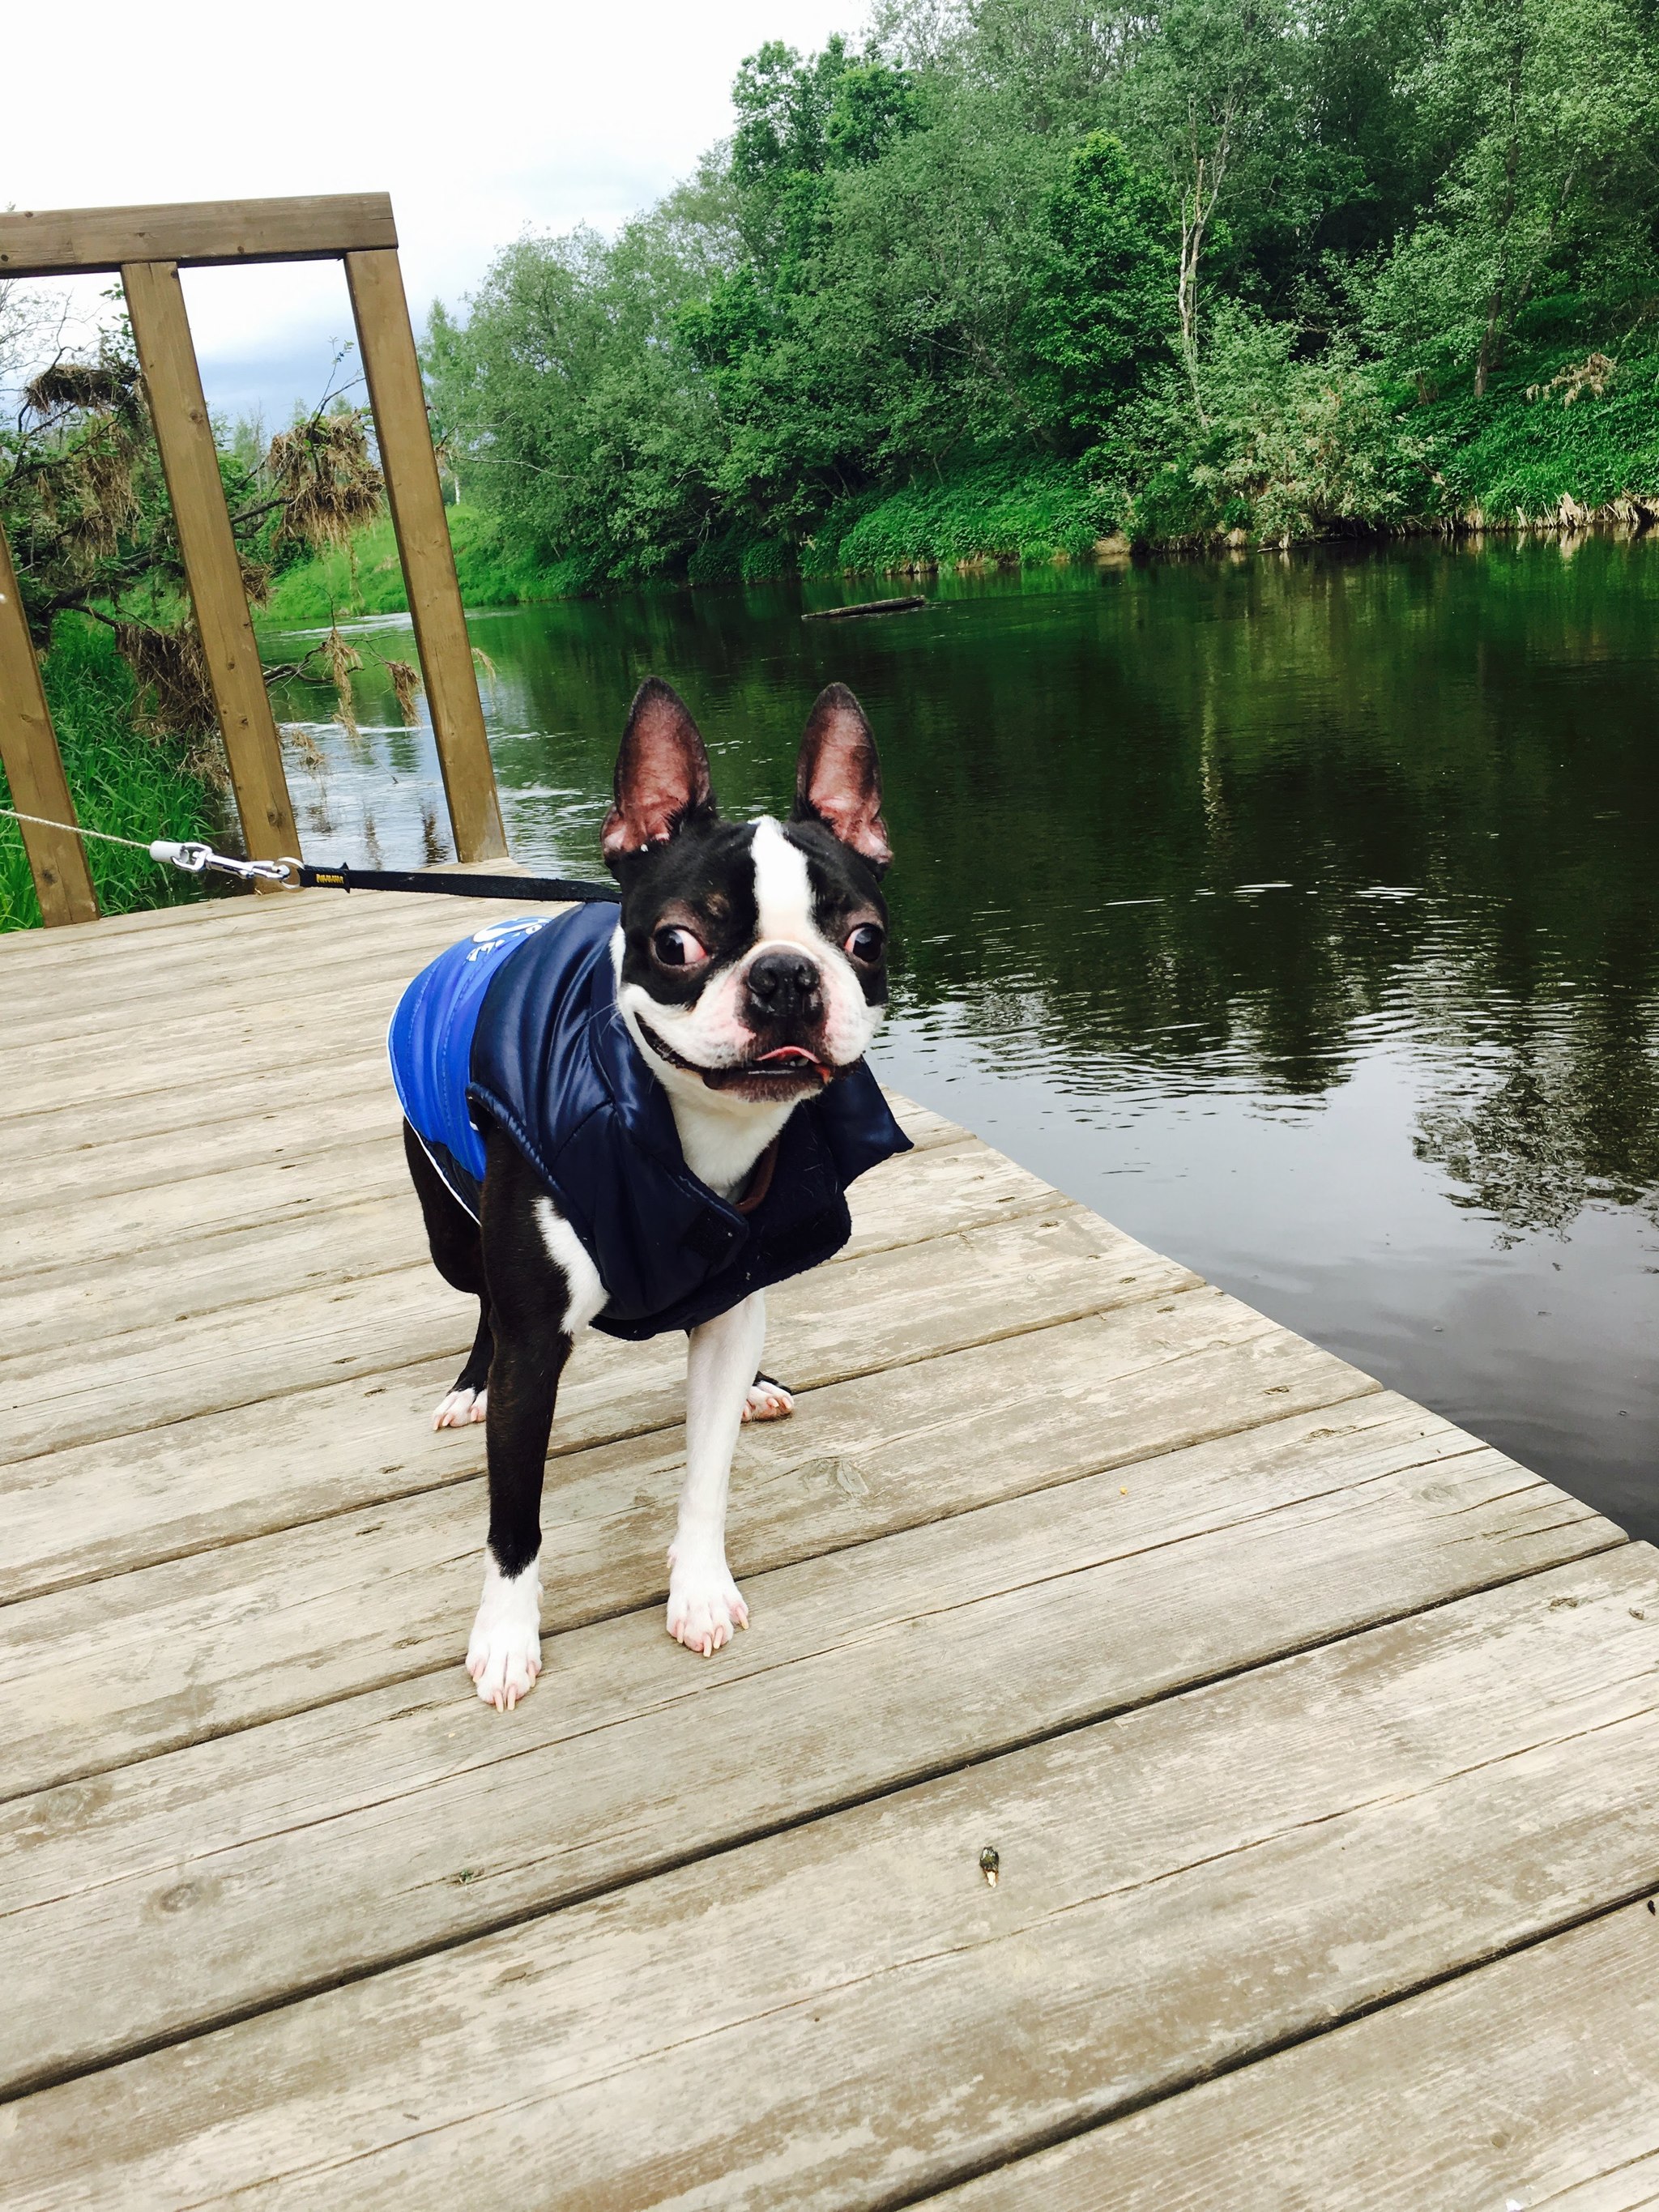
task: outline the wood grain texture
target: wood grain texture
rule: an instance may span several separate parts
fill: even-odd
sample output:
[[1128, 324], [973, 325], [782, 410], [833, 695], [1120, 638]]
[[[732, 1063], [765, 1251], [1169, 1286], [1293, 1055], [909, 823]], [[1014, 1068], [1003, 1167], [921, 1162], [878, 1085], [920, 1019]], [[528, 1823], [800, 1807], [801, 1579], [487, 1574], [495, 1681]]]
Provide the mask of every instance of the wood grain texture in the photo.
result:
[[[801, 1547], [851, 1541], [1004, 1495], [1029, 1480], [1058, 1479], [1369, 1395], [1376, 1387], [1351, 1367], [1211, 1292], [1184, 1313], [1143, 1307], [884, 1370], [882, 1389], [866, 1392], [863, 1378], [811, 1384], [792, 1423], [744, 1431], [736, 1468], [744, 1526], [763, 1515], [781, 1542], [802, 1514]], [[433, 1434], [428, 1416], [455, 1373], [452, 1357], [29, 1462], [5, 1472], [0, 1498], [10, 1540], [0, 1560], [0, 1599], [15, 1601], [325, 1521], [343, 1544], [352, 1512], [388, 1530], [400, 1524], [398, 1504], [480, 1477], [484, 1440], [477, 1428]], [[567, 1576], [595, 1595], [635, 1554], [659, 1575], [661, 1521], [680, 1468], [683, 1377], [670, 1358], [657, 1368], [624, 1370], [654, 1389], [619, 1391], [615, 1375], [578, 1364], [562, 1396], [543, 1514], [550, 1551], [562, 1564], [551, 1603], [562, 1605]], [[279, 1552], [263, 1571], [255, 1553], [154, 1586], [172, 1604], [251, 1577], [279, 1595], [295, 1564]], [[84, 1624], [83, 1601], [14, 1631], [49, 1653]], [[483, 1516], [482, 1486], [454, 1507], [459, 1544]], [[414, 1503], [407, 1523], [416, 1547], [439, 1528], [438, 1509]], [[383, 1644], [389, 1633], [364, 1622], [357, 1632]], [[894, 1422], [891, 1468], [879, 1455]], [[212, 1625], [179, 1621], [179, 1638]], [[975, 1447], [981, 1437], [998, 1449], [990, 1462]], [[265, 1446], [273, 1432], [283, 1440], [276, 1460]]]
[[[72, 1202], [48, 1194], [62, 1171], [37, 1167], [7, 1235], [9, 1275], [0, 1285], [0, 1363], [33, 1353], [56, 1354], [80, 1339], [113, 1338], [158, 1322], [216, 1314], [266, 1294], [271, 1285], [334, 1285], [430, 1262], [388, 1084], [361, 1117], [368, 1133], [350, 1141], [336, 1119], [328, 1134], [342, 1139], [320, 1147], [300, 1136], [261, 1146], [262, 1164], [161, 1183], [140, 1178], [122, 1190], [100, 1189], [97, 1170], [76, 1177]], [[885, 1163], [853, 1187], [854, 1234], [834, 1265], [872, 1251], [1054, 1209], [1053, 1189], [975, 1139]]]
[[[441, 1682], [376, 1694], [128, 1770], [103, 1785], [44, 1795], [0, 1810], [0, 1864], [9, 1869], [0, 1923], [0, 1978], [12, 2001], [0, 2024], [0, 2088], [24, 2087], [645, 1875], [664, 1867], [1375, 1623], [1624, 1540], [1588, 1510], [1563, 1522], [1553, 1490], [1453, 1428], [1410, 1409], [1364, 1400], [1335, 1425], [1298, 1422], [1038, 1491], [750, 1580], [754, 1626], [714, 1667], [694, 1664], [663, 1635], [655, 1607], [548, 1640], [544, 1681], [520, 1718], [485, 1712], [455, 1665]], [[1127, 1501], [1145, 1486], [1155, 1490], [1164, 1541], [1146, 1550], [1146, 1515]], [[85, 1990], [73, 2013], [52, 2013], [52, 1990]]]
[[198, 265], [337, 258], [347, 251], [396, 248], [397, 237], [389, 195], [370, 193], [0, 213], [0, 278], [117, 270], [130, 263], [149, 261]]
[[1215, 2212], [1215, 2207], [1272, 2207], [1278, 2212], [1437, 2212], [1437, 2208], [1547, 2206], [1566, 2212], [1635, 2212], [1659, 2203], [1659, 1920], [1638, 1902], [1332, 2033], [929, 2201], [951, 2212]]
[[346, 275], [443, 779], [457, 854], [463, 861], [483, 861], [506, 855], [507, 848], [429, 428], [425, 396], [397, 253], [390, 249], [347, 253]]
[[[532, 2191], [560, 2205], [858, 2208], [918, 2195], [1078, 2127], [1571, 1924], [1610, 1896], [1632, 1896], [1656, 1871], [1648, 1775], [1659, 1747], [1659, 1625], [1632, 1615], [1659, 1597], [1655, 1554], [1629, 1544], [1608, 1554], [1357, 1635], [671, 1873], [23, 2100], [8, 2146], [9, 2195], [21, 2207], [107, 2197], [131, 2205], [217, 2202], [240, 2189], [264, 2203], [421, 2207]], [[983, 1841], [998, 1844], [1003, 1876], [988, 1889], [975, 1862]]]
[[[477, 1479], [403, 1498], [100, 1581], [94, 1598], [76, 1585], [0, 1612], [0, 1769], [15, 1791], [81, 1776], [337, 1696], [454, 1663], [476, 1601], [486, 1513]], [[1126, 1464], [1295, 1413], [1340, 1405], [1373, 1388], [1344, 1364], [1207, 1291], [1172, 1340], [1158, 1337], [1156, 1309], [1100, 1318], [1030, 1370], [1023, 1339], [1006, 1359], [924, 1360], [893, 1371], [890, 1391], [854, 1394], [844, 1383], [807, 1396], [793, 1423], [748, 1432], [739, 1447], [727, 1544], [734, 1570], [745, 1575], [1089, 1472]], [[628, 1437], [555, 1462], [544, 1505], [544, 1622], [550, 1632], [655, 1601], [665, 1587], [665, 1553], [682, 1462], [678, 1396], [667, 1389], [648, 1443]], [[480, 1468], [483, 1438], [462, 1437], [431, 1456], [448, 1470]], [[401, 1477], [369, 1464], [358, 1475], [391, 1490]]]
[[228, 757], [246, 851], [252, 859], [272, 859], [300, 851], [276, 733], [241, 580], [240, 566], [224, 497], [215, 440], [202, 387], [177, 267], [170, 261], [138, 260], [124, 264], [122, 276], [128, 311], [212, 693]]
[[[0, 1465], [434, 1358], [447, 1352], [459, 1358], [471, 1343], [477, 1313], [422, 1262], [335, 1284], [276, 1291], [210, 1316], [157, 1323], [82, 1345], [72, 1366], [51, 1352], [21, 1355], [0, 1365]], [[831, 1268], [790, 1279], [769, 1297], [771, 1353], [805, 1385], [1044, 1327], [1196, 1279], [1079, 1209], [1059, 1206], [1054, 1212], [866, 1255], [854, 1297]], [[653, 1378], [684, 1349], [668, 1338], [631, 1347], [592, 1332], [584, 1344], [583, 1370], [617, 1378], [620, 1360], [630, 1377]], [[654, 1387], [629, 1382], [636, 1407]]]
[[0, 759], [13, 808], [71, 828], [51, 829], [29, 822], [18, 823], [44, 924], [49, 928], [96, 921], [99, 910], [82, 842], [71, 830], [77, 821], [43, 688], [38, 659], [27, 627], [8, 541], [0, 527]]

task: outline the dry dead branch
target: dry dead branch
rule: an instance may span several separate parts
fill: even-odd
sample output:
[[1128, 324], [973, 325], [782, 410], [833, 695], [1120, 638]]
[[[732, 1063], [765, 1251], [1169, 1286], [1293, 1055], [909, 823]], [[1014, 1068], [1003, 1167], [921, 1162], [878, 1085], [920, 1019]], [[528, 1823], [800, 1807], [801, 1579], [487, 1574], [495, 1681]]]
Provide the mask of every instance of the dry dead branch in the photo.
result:
[[170, 631], [138, 623], [119, 622], [115, 629], [117, 648], [131, 670], [141, 691], [137, 727], [151, 737], [202, 734], [216, 728], [216, 714], [200, 641], [192, 626]]
[[43, 416], [70, 410], [100, 413], [112, 410], [131, 395], [131, 375], [110, 365], [61, 361], [41, 371], [25, 389], [24, 398], [30, 409]]
[[422, 677], [417, 668], [410, 663], [398, 659], [387, 659], [384, 665], [391, 682], [401, 718], [406, 726], [414, 726], [417, 720], [416, 698], [422, 685]]
[[305, 542], [319, 551], [331, 546], [349, 547], [354, 532], [377, 519], [383, 507], [385, 487], [382, 474], [369, 456], [362, 418], [356, 410], [345, 410], [327, 416], [313, 417], [273, 438], [264, 465], [274, 493], [287, 504], [280, 534]]
[[325, 664], [336, 693], [339, 719], [348, 735], [355, 738], [361, 734], [349, 677], [362, 665], [362, 655], [343, 638], [337, 625], [332, 627], [318, 651]]
[[1563, 368], [1551, 380], [1527, 387], [1528, 401], [1534, 402], [1560, 393], [1563, 407], [1570, 406], [1586, 393], [1601, 398], [1617, 372], [1618, 362], [1601, 352], [1592, 352], [1581, 362]]

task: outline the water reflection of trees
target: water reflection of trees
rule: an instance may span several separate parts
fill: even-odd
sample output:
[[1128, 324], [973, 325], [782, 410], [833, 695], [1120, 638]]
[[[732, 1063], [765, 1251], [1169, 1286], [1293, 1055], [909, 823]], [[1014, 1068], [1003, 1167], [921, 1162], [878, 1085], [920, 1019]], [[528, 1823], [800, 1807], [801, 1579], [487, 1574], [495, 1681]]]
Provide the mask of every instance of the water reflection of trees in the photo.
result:
[[1490, 1213], [1500, 1225], [1500, 1242], [1511, 1244], [1528, 1231], [1565, 1232], [1586, 1204], [1637, 1206], [1659, 1225], [1659, 1081], [1656, 1081], [1654, 1018], [1651, 1008], [1614, 999], [1589, 1003], [1562, 1022], [1539, 1028], [1524, 1018], [1504, 1047], [1502, 1076], [1470, 1103], [1445, 1100], [1423, 1110], [1414, 1146], [1419, 1158], [1439, 1165], [1462, 1188], [1451, 1202]]

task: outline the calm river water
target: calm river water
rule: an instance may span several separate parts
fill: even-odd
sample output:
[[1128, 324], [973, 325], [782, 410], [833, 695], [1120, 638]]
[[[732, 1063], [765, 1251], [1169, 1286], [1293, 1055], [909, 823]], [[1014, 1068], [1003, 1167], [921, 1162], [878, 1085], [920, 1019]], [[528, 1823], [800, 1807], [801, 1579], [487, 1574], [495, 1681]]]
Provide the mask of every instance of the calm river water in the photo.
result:
[[[625, 703], [646, 672], [672, 680], [699, 714], [729, 812], [782, 808], [805, 708], [832, 678], [860, 692], [881, 741], [896, 860], [889, 887], [902, 951], [881, 1072], [1142, 1238], [1546, 1473], [1638, 1532], [1659, 1538], [1659, 544], [1511, 540], [941, 580], [924, 612], [843, 624], [802, 624], [801, 606], [861, 595], [868, 585], [666, 593], [477, 614], [472, 635], [494, 664], [486, 701], [513, 851], [522, 861], [591, 875]], [[358, 680], [359, 738], [325, 720], [329, 693], [286, 686], [293, 789], [308, 854], [397, 865], [448, 850], [430, 733], [398, 725], [389, 686], [371, 657]], [[397, 619], [355, 626], [365, 653], [414, 654]]]

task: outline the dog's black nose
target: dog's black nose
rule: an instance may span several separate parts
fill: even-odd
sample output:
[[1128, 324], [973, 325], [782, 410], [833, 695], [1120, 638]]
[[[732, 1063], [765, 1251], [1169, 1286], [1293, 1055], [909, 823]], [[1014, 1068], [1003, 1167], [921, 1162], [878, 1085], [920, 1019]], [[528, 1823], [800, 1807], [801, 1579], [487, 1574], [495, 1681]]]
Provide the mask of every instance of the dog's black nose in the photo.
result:
[[747, 989], [751, 1008], [763, 1018], [776, 1021], [796, 1019], [819, 1011], [820, 969], [805, 952], [781, 947], [759, 954], [748, 970]]

